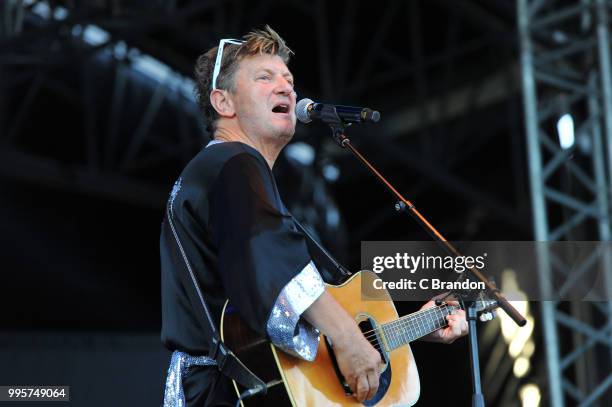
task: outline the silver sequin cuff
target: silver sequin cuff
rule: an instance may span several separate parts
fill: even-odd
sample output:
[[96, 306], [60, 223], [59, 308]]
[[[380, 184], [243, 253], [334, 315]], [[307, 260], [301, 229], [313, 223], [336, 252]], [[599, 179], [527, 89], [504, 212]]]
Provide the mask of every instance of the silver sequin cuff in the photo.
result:
[[267, 333], [272, 343], [284, 351], [308, 361], [313, 361], [316, 356], [319, 340], [319, 331], [305, 320], [300, 318], [302, 314], [325, 290], [323, 281], [314, 263], [312, 261], [283, 288], [276, 301], [267, 324]]
[[174, 351], [171, 360], [166, 381], [163, 407], [185, 407], [185, 400], [182, 382], [184, 376], [190, 367], [195, 365], [202, 366], [208, 366], [216, 365], [216, 362], [207, 356], [192, 356], [183, 352], [178, 351]]

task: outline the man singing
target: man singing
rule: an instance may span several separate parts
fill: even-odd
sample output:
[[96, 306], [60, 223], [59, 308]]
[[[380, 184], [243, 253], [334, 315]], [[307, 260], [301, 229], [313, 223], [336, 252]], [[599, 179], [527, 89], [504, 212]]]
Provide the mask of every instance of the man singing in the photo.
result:
[[[176, 182], [169, 199], [161, 237], [163, 343], [173, 354], [166, 387], [165, 406], [235, 405], [236, 397], [230, 380], [219, 372], [213, 360], [207, 357], [209, 342], [187, 292], [185, 273], [198, 284], [211, 313], [209, 319], [218, 323], [225, 300], [229, 300], [252, 329], [267, 336], [277, 347], [297, 357], [311, 361], [316, 357], [318, 332], [330, 337], [340, 369], [359, 402], [368, 399], [375, 394], [379, 384], [379, 354], [364, 337], [353, 318], [348, 315], [326, 291], [317, 268], [308, 251], [304, 235], [297, 230], [279, 195], [271, 170], [281, 150], [292, 138], [296, 125], [294, 79], [287, 66], [291, 51], [277, 33], [267, 26], [262, 30], [253, 31], [240, 40], [222, 40], [219, 45], [199, 57], [195, 70], [198, 102], [214, 138], [186, 167]], [[449, 343], [468, 332], [464, 313], [448, 316], [449, 326], [433, 333], [431, 339]]]

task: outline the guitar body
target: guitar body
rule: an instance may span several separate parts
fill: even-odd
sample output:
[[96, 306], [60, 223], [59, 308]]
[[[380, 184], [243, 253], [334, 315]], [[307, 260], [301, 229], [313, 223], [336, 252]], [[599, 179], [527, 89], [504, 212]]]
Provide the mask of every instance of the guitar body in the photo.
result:
[[[244, 364], [269, 385], [268, 394], [264, 397], [257, 397], [245, 400], [244, 405], [250, 406], [257, 405], [330, 406], [407, 406], [415, 404], [419, 397], [420, 386], [416, 364], [410, 347], [406, 345], [388, 353], [383, 351], [382, 358], [386, 363], [381, 374], [379, 390], [373, 399], [360, 404], [352, 395], [346, 394], [336, 369], [332, 346], [321, 336], [316, 359], [312, 363], [288, 355], [277, 349], [264, 338], [254, 333], [240, 319], [237, 313], [226, 304], [222, 315], [221, 332], [223, 341], [240, 359]], [[379, 292], [376, 300], [363, 301], [361, 287], [363, 278], [366, 283], [376, 278], [374, 273], [363, 271], [355, 274], [343, 284], [338, 286], [327, 285], [327, 290], [346, 311], [355, 318], [364, 332], [379, 324], [397, 320], [398, 316], [394, 304], [386, 292], [382, 298]], [[240, 394], [243, 390], [235, 382], [236, 389]]]

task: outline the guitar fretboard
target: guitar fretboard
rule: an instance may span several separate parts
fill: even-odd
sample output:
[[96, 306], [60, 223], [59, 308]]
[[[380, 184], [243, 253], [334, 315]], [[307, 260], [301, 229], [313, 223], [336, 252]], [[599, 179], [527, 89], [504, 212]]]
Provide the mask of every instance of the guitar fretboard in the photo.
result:
[[387, 347], [387, 351], [391, 351], [420, 338], [436, 330], [447, 326], [446, 316], [450, 315], [453, 311], [459, 309], [459, 307], [450, 305], [443, 304], [438, 306], [419, 311], [415, 313], [407, 315], [394, 321], [387, 323], [381, 325], [381, 329], [386, 341]]

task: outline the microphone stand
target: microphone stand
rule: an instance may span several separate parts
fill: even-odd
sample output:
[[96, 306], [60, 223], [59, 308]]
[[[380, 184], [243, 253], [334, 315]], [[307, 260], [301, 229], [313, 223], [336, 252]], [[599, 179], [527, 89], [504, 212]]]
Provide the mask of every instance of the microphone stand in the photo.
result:
[[[397, 200], [395, 208], [398, 212], [408, 212], [427, 233], [444, 248], [447, 253], [455, 257], [461, 256], [460, 252], [417, 210], [413, 203], [401, 195], [385, 177], [351, 144], [350, 139], [346, 136], [345, 131], [349, 124], [343, 122], [338, 115], [336, 108], [332, 105], [324, 105], [320, 113], [319, 119], [329, 125], [332, 131], [332, 137], [340, 147], [347, 149], [387, 188]], [[469, 328], [470, 356], [473, 389], [472, 406], [477, 407], [484, 407], [484, 400], [481, 388], [476, 329], [476, 322], [477, 312], [474, 302], [470, 301], [466, 311]], [[471, 274], [484, 283], [485, 290], [490, 297], [495, 300], [498, 306], [504, 310], [517, 325], [522, 326], [526, 325], [526, 320], [501, 294], [497, 287], [475, 268], [466, 268]]]
[[483, 407], [485, 406], [483, 393], [482, 392], [480, 377], [479, 358], [477, 334], [477, 311], [475, 301], [469, 301], [466, 308], [466, 312], [468, 327], [470, 363], [473, 392], [472, 397], [472, 407]]

